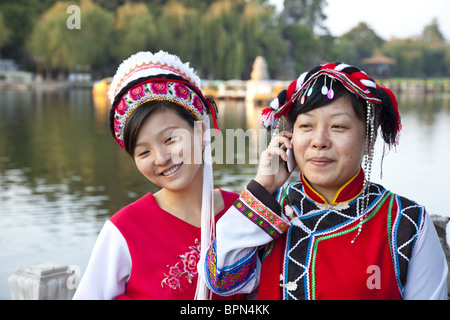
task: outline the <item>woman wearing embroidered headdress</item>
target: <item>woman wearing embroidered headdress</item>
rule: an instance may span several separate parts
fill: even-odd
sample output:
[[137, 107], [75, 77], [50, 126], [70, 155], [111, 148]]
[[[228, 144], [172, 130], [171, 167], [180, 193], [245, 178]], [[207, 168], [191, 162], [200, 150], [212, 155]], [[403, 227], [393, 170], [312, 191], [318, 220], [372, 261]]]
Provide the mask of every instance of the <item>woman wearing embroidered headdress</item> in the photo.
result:
[[99, 234], [86, 270], [73, 299], [210, 299], [211, 295], [203, 281], [198, 281], [197, 263], [201, 252], [207, 249], [214, 234], [215, 222], [237, 198], [236, 194], [213, 188], [211, 149], [209, 133], [210, 114], [217, 129], [213, 100], [206, 99], [200, 88], [200, 80], [194, 70], [176, 56], [161, 51], [155, 54], [148, 52], [139, 52], [122, 62], [113, 79], [108, 95], [112, 102], [110, 125], [114, 139], [134, 160], [138, 170], [149, 180], [162, 188], [154, 194], [149, 193], [120, 210], [107, 221]]
[[[262, 153], [256, 177], [244, 188], [239, 198], [217, 224], [217, 237], [199, 264], [200, 273], [214, 292], [224, 295], [257, 291], [259, 299], [447, 299], [447, 263], [434, 226], [423, 206], [389, 191], [380, 185], [369, 182], [375, 141], [380, 130], [381, 137], [388, 146], [397, 145], [401, 125], [397, 102], [392, 91], [377, 84], [358, 68], [340, 63], [327, 63], [304, 73], [276, 98], [262, 114], [262, 122], [269, 129], [276, 129], [282, 116], [286, 118], [293, 132], [285, 130], [274, 136], [267, 149]], [[279, 162], [288, 162], [293, 157], [301, 172], [297, 182], [285, 183], [292, 171]]]

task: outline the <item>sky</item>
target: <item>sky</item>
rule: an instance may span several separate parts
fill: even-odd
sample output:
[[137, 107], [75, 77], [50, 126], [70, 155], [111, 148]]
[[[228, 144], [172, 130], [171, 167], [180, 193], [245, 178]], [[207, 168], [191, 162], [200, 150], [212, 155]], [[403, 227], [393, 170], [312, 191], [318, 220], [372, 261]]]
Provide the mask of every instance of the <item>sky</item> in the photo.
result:
[[[340, 0], [327, 0], [328, 5], [323, 12], [328, 16], [324, 24], [329, 29], [332, 35], [339, 36], [345, 33], [357, 25], [361, 22], [365, 22], [381, 37], [386, 40], [394, 37], [402, 39], [421, 34], [425, 26], [430, 24], [433, 18], [437, 18], [440, 31], [449, 42], [450, 40], [450, 0]], [[283, 2], [283, 0], [271, 0], [273, 3], [278, 4]]]

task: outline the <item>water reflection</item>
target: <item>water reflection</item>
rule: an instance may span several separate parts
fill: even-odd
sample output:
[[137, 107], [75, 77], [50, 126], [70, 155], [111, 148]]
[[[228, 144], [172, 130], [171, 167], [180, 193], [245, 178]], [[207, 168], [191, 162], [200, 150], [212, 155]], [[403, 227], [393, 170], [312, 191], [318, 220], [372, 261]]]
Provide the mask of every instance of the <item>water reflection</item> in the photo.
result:
[[[399, 146], [390, 152], [384, 160], [383, 173], [383, 179], [379, 179], [380, 167], [376, 166], [376, 172], [373, 176], [374, 180], [381, 183], [393, 191], [425, 205], [429, 213], [450, 216], [450, 211], [444, 203], [449, 189], [447, 181], [450, 177], [450, 170], [448, 165], [450, 161], [450, 150], [447, 145], [450, 137], [450, 94], [441, 94], [439, 95], [412, 95], [399, 97], [400, 111], [402, 116], [403, 128]], [[381, 163], [382, 146], [378, 143], [376, 153], [375, 163]]]
[[[110, 134], [107, 121], [109, 105], [105, 97], [93, 98], [89, 90], [72, 90], [58, 92], [0, 91], [0, 204], [0, 299], [10, 299], [6, 281], [7, 277], [21, 266], [44, 261], [53, 261], [66, 264], [77, 264], [84, 270], [98, 232], [106, 219], [119, 209], [144, 194], [159, 189], [141, 176], [130, 157], [116, 145]], [[383, 180], [379, 180], [382, 145], [378, 143], [372, 178], [390, 189], [426, 205], [430, 213], [450, 216], [450, 212], [444, 202], [448, 188], [450, 153], [447, 143], [450, 136], [450, 95], [400, 96], [399, 100], [404, 130], [397, 152], [392, 151], [384, 159]], [[259, 118], [262, 106], [245, 106], [244, 102], [218, 101], [220, 129], [248, 130], [261, 128]], [[255, 175], [256, 165], [251, 163], [237, 164], [237, 159], [248, 159], [249, 148], [233, 153], [236, 165], [214, 164], [215, 185], [237, 192]], [[258, 137], [249, 139], [248, 145], [258, 147]]]

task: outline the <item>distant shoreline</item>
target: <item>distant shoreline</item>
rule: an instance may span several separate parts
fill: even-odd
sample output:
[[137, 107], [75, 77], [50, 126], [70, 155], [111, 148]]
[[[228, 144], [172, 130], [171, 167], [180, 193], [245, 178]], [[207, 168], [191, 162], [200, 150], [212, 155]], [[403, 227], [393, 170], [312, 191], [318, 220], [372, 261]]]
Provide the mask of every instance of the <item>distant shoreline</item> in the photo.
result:
[[85, 89], [92, 89], [95, 82], [93, 81], [80, 82], [60, 81], [41, 81], [19, 82], [14, 82], [0, 81], [0, 90], [19, 90], [54, 91], [70, 89], [76, 88]]
[[443, 92], [450, 92], [450, 78], [431, 78], [427, 79], [413, 78], [389, 78], [391, 79], [379, 80], [380, 84], [384, 85], [390, 88], [395, 92], [401, 93], [402, 92], [430, 93]]
[[[377, 82], [390, 88], [397, 93], [407, 92], [410, 93], [423, 93], [450, 92], [450, 78], [431, 78], [427, 79], [413, 78], [391, 78], [387, 79], [377, 80]], [[70, 81], [66, 80], [60, 81], [56, 80], [26, 81], [8, 81], [0, 80], [0, 90], [31, 90], [54, 91], [70, 89], [93, 89], [94, 85], [97, 81]], [[233, 88], [232, 83], [237, 81], [235, 80], [213, 80], [210, 82], [220, 82], [225, 83], [229, 82], [231, 85], [227, 87], [231, 91], [235, 89], [240, 90], [243, 88]], [[248, 82], [245, 80], [238, 80], [241, 84]]]

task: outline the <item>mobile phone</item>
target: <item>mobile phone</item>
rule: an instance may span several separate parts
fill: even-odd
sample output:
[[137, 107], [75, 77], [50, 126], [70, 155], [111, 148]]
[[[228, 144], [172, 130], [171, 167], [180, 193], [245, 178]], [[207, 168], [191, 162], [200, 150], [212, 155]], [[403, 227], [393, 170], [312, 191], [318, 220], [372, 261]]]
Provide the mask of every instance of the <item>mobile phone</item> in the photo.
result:
[[293, 151], [292, 149], [287, 149], [286, 154], [288, 158], [288, 161], [285, 162], [286, 168], [289, 173], [293, 172], [296, 166], [296, 163]]

